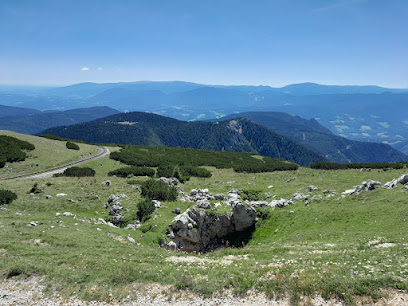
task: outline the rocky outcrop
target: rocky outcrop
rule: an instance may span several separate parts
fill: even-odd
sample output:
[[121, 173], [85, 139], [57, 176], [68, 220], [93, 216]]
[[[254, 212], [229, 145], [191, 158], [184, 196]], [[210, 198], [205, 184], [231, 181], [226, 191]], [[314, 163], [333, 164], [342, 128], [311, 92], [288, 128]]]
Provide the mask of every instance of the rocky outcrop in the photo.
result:
[[207, 214], [205, 210], [195, 207], [187, 210], [182, 214], [178, 215], [170, 225], [170, 229], [167, 236], [171, 241], [166, 244], [161, 245], [170, 250], [179, 250], [189, 252], [205, 252], [216, 248], [222, 245], [222, 239], [228, 235], [241, 232], [254, 226], [256, 221], [256, 212], [251, 206], [239, 203], [232, 206], [232, 213], [228, 215], [217, 215], [213, 213]]
[[373, 190], [381, 186], [382, 185], [381, 182], [370, 180], [366, 181], [363, 181], [361, 185], [357, 185], [350, 189], [343, 192], [342, 195], [352, 195], [357, 194], [364, 190]]
[[121, 212], [123, 209], [122, 205], [119, 201], [119, 197], [113, 194], [109, 196], [107, 201], [103, 208], [107, 209], [110, 205], [109, 214], [112, 218], [111, 220], [114, 225], [118, 225], [122, 220], [124, 216]]
[[408, 174], [403, 174], [398, 178], [391, 181], [385, 183], [384, 186], [385, 189], [391, 189], [396, 188], [398, 184], [400, 184], [404, 185], [408, 183]]

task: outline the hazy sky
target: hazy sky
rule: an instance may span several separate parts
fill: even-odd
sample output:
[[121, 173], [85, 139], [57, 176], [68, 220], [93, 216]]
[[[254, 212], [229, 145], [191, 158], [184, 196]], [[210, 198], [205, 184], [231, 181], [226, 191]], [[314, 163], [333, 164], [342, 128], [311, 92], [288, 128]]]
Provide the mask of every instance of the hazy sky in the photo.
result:
[[96, 82], [136, 81], [141, 80], [180, 80], [212, 84], [260, 84], [276, 86], [302, 82], [315, 82], [325, 84], [372, 84], [390, 87], [408, 87], [408, 0], [184, 0], [0, 0], [0, 84], [65, 85], [87, 81]]

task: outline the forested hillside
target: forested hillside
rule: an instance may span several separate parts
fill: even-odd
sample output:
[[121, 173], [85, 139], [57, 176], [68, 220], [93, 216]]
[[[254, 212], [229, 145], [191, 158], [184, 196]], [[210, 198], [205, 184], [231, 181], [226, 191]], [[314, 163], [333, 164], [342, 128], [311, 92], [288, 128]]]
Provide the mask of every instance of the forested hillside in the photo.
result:
[[65, 127], [52, 128], [39, 133], [42, 135], [51, 134], [66, 138], [78, 139], [91, 143], [111, 143], [141, 145], [148, 145], [192, 148], [221, 151], [240, 152], [251, 152], [275, 158], [282, 158], [303, 165], [307, 165], [318, 160], [325, 160], [325, 158], [285, 136], [280, 135], [262, 126], [256, 124], [247, 119], [240, 119], [213, 123], [209, 122], [186, 122], [149, 113], [133, 112], [119, 114], [96, 120], [91, 122]]
[[368, 142], [354, 141], [334, 134], [326, 128], [321, 125], [314, 119], [307, 120], [297, 116], [292, 116], [288, 114], [279, 112], [245, 112], [224, 117], [218, 120], [230, 120], [235, 118], [244, 117], [249, 119], [258, 124], [265, 126], [302, 144], [312, 150], [324, 156], [333, 162], [342, 163], [387, 162], [403, 161], [408, 160], [408, 156], [386, 144]]

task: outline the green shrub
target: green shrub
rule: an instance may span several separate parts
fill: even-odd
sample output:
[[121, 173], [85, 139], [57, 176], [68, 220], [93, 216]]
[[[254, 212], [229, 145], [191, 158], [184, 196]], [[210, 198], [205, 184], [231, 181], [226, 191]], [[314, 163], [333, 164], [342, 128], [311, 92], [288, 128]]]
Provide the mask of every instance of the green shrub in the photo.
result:
[[183, 183], [189, 180], [190, 178], [189, 176], [181, 175], [179, 170], [180, 169], [176, 168], [175, 169], [173, 176], [174, 177], [178, 179], [179, 181]]
[[177, 191], [175, 187], [170, 186], [164, 182], [159, 180], [149, 179], [141, 184], [141, 195], [150, 199], [158, 200], [163, 201], [175, 201], [177, 198]]
[[42, 190], [38, 188], [38, 183], [35, 183], [28, 193], [30, 193], [28, 194], [32, 193], [36, 194], [44, 192]]
[[316, 163], [312, 163], [310, 167], [313, 169], [334, 170], [353, 169], [369, 168], [374, 169], [381, 169], [385, 171], [388, 169], [400, 169], [404, 168], [408, 166], [408, 162], [383, 163], [358, 163], [340, 164], [332, 162], [314, 162]]
[[17, 199], [17, 195], [13, 192], [8, 190], [0, 189], [0, 204], [8, 204], [12, 202], [12, 201]]
[[95, 176], [95, 170], [91, 168], [87, 167], [70, 167], [72, 168], [68, 168], [59, 176], [74, 177], [90, 177]]
[[243, 200], [256, 201], [260, 200], [259, 196], [261, 192], [262, 191], [256, 190], [243, 190], [239, 192], [240, 195]]
[[153, 201], [150, 199], [145, 199], [143, 200], [137, 204], [138, 211], [137, 212], [138, 219], [142, 222], [143, 222], [149, 219], [154, 211], [155, 209]]
[[155, 170], [150, 168], [145, 167], [141, 167], [132, 166], [128, 167], [125, 167], [114, 170], [109, 172], [108, 175], [111, 176], [115, 175], [121, 177], [128, 177], [129, 175], [138, 176], [147, 176], [151, 177], [155, 175]]
[[80, 150], [80, 147], [76, 144], [72, 142], [68, 141], [66, 143], [66, 147], [67, 149], [76, 150]]
[[4, 167], [6, 162], [15, 162], [24, 161], [27, 155], [23, 150], [34, 150], [35, 146], [28, 142], [20, 140], [14, 137], [2, 135], [0, 137], [0, 168]]
[[201, 177], [205, 177], [207, 178], [212, 176], [211, 172], [209, 170], [202, 168], [191, 166], [182, 166], [181, 168], [180, 166], [181, 173], [186, 176]]
[[53, 140], [64, 141], [65, 141], [65, 139], [61, 137], [54, 135], [41, 135], [41, 137]]
[[175, 166], [173, 165], [160, 165], [157, 169], [157, 176], [160, 177], [167, 177], [165, 178], [173, 177], [174, 173], [174, 170]]
[[0, 144], [2, 145], [13, 144], [17, 146], [19, 148], [23, 150], [28, 150], [30, 151], [35, 149], [35, 146], [32, 144], [26, 141], [21, 140], [14, 137], [4, 135], [0, 135]]

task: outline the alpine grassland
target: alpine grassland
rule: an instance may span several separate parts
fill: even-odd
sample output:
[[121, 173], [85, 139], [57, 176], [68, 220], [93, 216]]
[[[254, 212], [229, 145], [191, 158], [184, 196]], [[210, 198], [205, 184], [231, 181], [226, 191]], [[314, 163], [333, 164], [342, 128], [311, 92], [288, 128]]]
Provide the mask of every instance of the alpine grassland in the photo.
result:
[[0, 179], [26, 174], [33, 173], [74, 162], [97, 154], [99, 151], [96, 146], [89, 145], [81, 143], [76, 144], [80, 147], [80, 150], [71, 150], [66, 147], [66, 142], [39, 137], [30, 136], [9, 131], [0, 131], [0, 135], [11, 136], [30, 143], [35, 147], [33, 150], [25, 151], [26, 156], [25, 160], [20, 162], [6, 163], [4, 168], [0, 168]]
[[[258, 219], [255, 230], [247, 243], [239, 247], [227, 247], [203, 254], [196, 254], [168, 251], [158, 246], [175, 215], [172, 211], [178, 207], [182, 212], [196, 204], [177, 200], [166, 201], [151, 213], [151, 203], [141, 197], [141, 187], [158, 178], [135, 176], [131, 178], [112, 176], [107, 174], [126, 165], [107, 156], [81, 164], [95, 170], [95, 177], [54, 177], [43, 179], [19, 179], [0, 182], [0, 188], [15, 193], [18, 197], [0, 209], [0, 278], [27, 278], [33, 276], [43, 276], [49, 293], [67, 297], [76, 296], [87, 301], [95, 300], [118, 303], [134, 295], [134, 290], [153, 283], [163, 285], [163, 290], [170, 296], [184, 290], [207, 297], [232, 291], [235, 295], [245, 295], [252, 290], [263, 292], [275, 298], [289, 297], [293, 304], [297, 304], [316, 294], [326, 298], [334, 298], [348, 305], [363, 301], [370, 303], [385, 295], [388, 289], [408, 290], [408, 194], [403, 186], [388, 190], [380, 188], [350, 196], [341, 197], [342, 192], [369, 179], [384, 183], [408, 172], [406, 168], [398, 169], [363, 171], [357, 169], [325, 170], [302, 167], [293, 170], [256, 173], [237, 172], [230, 168], [201, 167], [211, 172], [211, 177], [192, 177], [180, 185], [187, 194], [193, 189], [208, 188], [211, 193], [227, 193], [233, 188], [240, 188], [247, 197], [262, 199], [290, 199], [295, 192], [321, 196], [307, 205], [301, 200], [282, 208], [257, 208]], [[80, 151], [66, 149], [64, 142], [22, 135], [16, 135], [35, 145], [36, 149], [30, 153], [25, 161], [13, 165], [9, 172], [1, 172], [2, 176], [18, 174], [32, 164], [38, 164], [41, 169], [77, 159], [80, 154], [94, 154], [97, 147], [79, 143]], [[142, 226], [135, 230], [111, 227], [97, 222], [99, 218], [106, 219], [109, 210], [103, 207], [111, 194], [120, 195], [125, 216], [138, 216], [138, 208], [145, 207], [139, 214], [142, 218]], [[335, 191], [336, 195], [326, 198], [325, 189]], [[33, 184], [41, 192], [29, 194]], [[310, 185], [316, 186], [318, 190], [308, 191]]]

